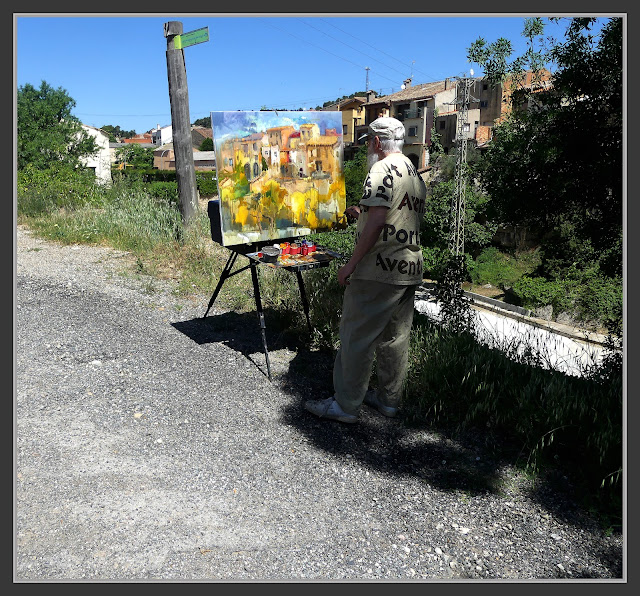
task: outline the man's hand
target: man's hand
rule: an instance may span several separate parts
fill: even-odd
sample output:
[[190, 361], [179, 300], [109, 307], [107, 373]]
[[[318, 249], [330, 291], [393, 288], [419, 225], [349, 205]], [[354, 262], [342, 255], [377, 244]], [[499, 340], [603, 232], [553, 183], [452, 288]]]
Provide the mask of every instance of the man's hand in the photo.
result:
[[357, 220], [360, 214], [360, 208], [357, 206], [350, 206], [345, 210], [344, 214], [346, 215], [348, 222], [353, 222], [351, 221]]
[[340, 268], [337, 275], [338, 283], [342, 286], [349, 285], [349, 278], [355, 269], [355, 265], [353, 265], [349, 262]]

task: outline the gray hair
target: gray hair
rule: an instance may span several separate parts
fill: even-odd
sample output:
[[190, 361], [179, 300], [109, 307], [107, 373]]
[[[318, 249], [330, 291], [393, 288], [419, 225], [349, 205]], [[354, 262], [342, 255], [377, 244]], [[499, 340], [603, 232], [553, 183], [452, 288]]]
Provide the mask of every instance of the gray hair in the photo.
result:
[[382, 151], [386, 153], [395, 153], [402, 152], [403, 145], [404, 143], [404, 139], [380, 139], [381, 147]]

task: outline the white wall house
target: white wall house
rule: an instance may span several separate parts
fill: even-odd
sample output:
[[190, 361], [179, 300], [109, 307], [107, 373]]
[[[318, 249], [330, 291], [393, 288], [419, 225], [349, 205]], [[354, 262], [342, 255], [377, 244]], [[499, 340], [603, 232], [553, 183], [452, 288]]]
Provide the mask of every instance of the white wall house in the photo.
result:
[[84, 124], [82, 124], [82, 128], [93, 137], [98, 149], [94, 155], [83, 158], [82, 162], [84, 166], [94, 171], [97, 179], [101, 182], [107, 184], [111, 184], [111, 152], [109, 146], [109, 136], [101, 130]]
[[156, 129], [151, 132], [154, 145], [161, 146], [172, 142], [172, 126], [170, 125], [162, 127], [158, 124]]

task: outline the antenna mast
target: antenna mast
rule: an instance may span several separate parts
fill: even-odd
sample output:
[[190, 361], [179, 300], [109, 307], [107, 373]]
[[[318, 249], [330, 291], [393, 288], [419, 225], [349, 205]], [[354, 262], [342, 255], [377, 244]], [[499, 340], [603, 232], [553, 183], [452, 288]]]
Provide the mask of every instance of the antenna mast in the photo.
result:
[[450, 227], [449, 248], [452, 255], [457, 256], [464, 254], [465, 195], [466, 191], [467, 136], [466, 131], [469, 103], [477, 99], [470, 97], [470, 90], [474, 82], [474, 78], [465, 76], [457, 77], [459, 82], [458, 89], [458, 97], [454, 103], [460, 106], [458, 111], [456, 144], [457, 148], [455, 191], [451, 203], [449, 223]]
[[365, 67], [366, 73], [366, 92], [370, 91], [369, 90], [369, 73], [370, 67], [366, 66], [368, 67]]

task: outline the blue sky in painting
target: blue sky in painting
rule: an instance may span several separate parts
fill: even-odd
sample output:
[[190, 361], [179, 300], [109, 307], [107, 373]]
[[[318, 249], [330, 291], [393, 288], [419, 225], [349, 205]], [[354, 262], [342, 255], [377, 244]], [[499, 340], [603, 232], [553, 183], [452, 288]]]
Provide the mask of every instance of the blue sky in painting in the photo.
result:
[[254, 133], [264, 131], [268, 128], [279, 126], [293, 125], [297, 131], [301, 124], [314, 123], [318, 124], [322, 135], [326, 128], [335, 128], [338, 134], [341, 134], [342, 125], [340, 112], [301, 112], [297, 111], [275, 112], [267, 111], [263, 112], [257, 111], [226, 111], [224, 112], [212, 112], [212, 125], [216, 144], [232, 137], [241, 137]]

